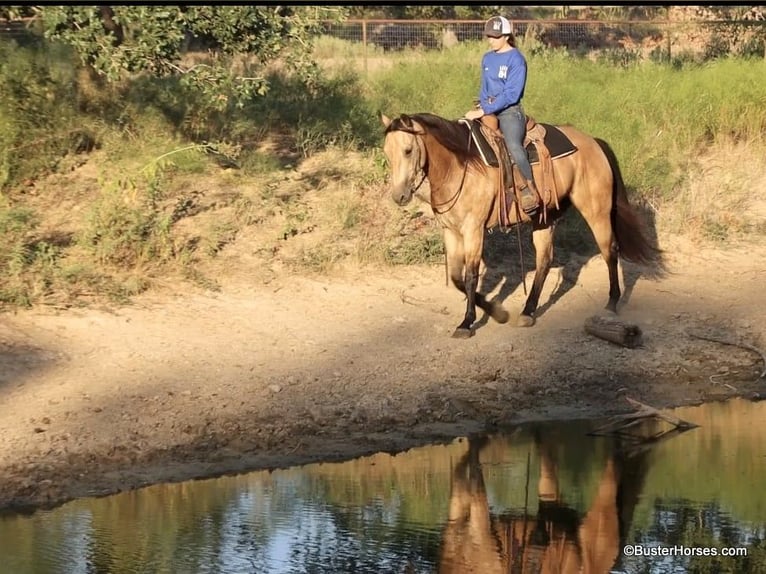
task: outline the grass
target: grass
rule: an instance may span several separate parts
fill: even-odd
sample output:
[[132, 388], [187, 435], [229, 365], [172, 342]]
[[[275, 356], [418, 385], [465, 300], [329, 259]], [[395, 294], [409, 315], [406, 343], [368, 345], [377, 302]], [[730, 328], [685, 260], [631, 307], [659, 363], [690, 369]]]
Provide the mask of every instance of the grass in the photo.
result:
[[[0, 45], [0, 177], [0, 271], [6, 278], [0, 290], [0, 302], [12, 306], [49, 302], [68, 305], [95, 296], [121, 301], [174, 277], [213, 290], [221, 284], [210, 263], [244, 250], [268, 264], [280, 262], [296, 272], [329, 273], [340, 264], [383, 266], [443, 262], [443, 246], [439, 229], [417, 203], [401, 210], [388, 199], [378, 113], [431, 112], [450, 118], [461, 117], [476, 95], [483, 43], [465, 43], [440, 51], [407, 50], [394, 54], [368, 49], [369, 66], [359, 60], [357, 48], [335, 39], [323, 39], [316, 47], [318, 56], [332, 60], [318, 90], [306, 91], [292, 78], [272, 76], [272, 91], [239, 109], [211, 111], [173, 80], [141, 78], [110, 87], [78, 71], [69, 55], [59, 48]], [[716, 243], [766, 233], [757, 192], [766, 182], [766, 96], [762, 89], [763, 61], [726, 57], [704, 63], [660, 63], [632, 58], [585, 58], [542, 48], [531, 41], [521, 46], [531, 66], [524, 108], [541, 122], [570, 123], [611, 143], [619, 157], [631, 197], [654, 210], [658, 229]], [[576, 218], [566, 218], [556, 246], [577, 251], [588, 233]]]
[[686, 235], [699, 240], [723, 241], [751, 236], [762, 236], [766, 230], [766, 203], [758, 192], [766, 186], [766, 165], [763, 161], [764, 148], [760, 145], [754, 145], [751, 140], [739, 141], [735, 138], [720, 138], [689, 162], [689, 171], [685, 184], [679, 187], [674, 197], [659, 206], [661, 229], [667, 232], [683, 229]]
[[[689, 157], [716, 138], [730, 137], [762, 144], [766, 125], [766, 93], [760, 88], [764, 62], [742, 59], [725, 59], [679, 68], [647, 61], [628, 67], [616, 67], [582, 58], [573, 58], [560, 52], [528, 56], [529, 77], [524, 106], [527, 113], [544, 122], [572, 124], [611, 143], [622, 162], [626, 178], [641, 196], [653, 199], [668, 198], [682, 178]], [[458, 118], [468, 109], [478, 90], [478, 66], [484, 45], [467, 45], [429, 57], [427, 64], [405, 60], [394, 69], [383, 71], [374, 79], [371, 94], [390, 115], [405, 112], [430, 111], [448, 118]]]

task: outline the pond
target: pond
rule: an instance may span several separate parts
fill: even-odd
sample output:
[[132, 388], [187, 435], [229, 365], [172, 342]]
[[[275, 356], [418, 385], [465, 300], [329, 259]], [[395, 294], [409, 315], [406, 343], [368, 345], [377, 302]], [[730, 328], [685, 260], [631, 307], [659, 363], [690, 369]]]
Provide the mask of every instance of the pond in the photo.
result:
[[91, 573], [368, 573], [623, 572], [766, 572], [766, 403], [737, 400], [675, 409], [672, 414], [700, 426], [689, 431], [665, 433], [666, 423], [648, 421], [624, 433], [593, 436], [591, 432], [601, 421], [573, 421], [526, 424], [482, 437], [461, 438], [450, 443], [417, 448], [394, 455], [379, 453], [343, 463], [327, 463], [174, 484], [163, 484], [101, 498], [78, 499], [50, 511], [0, 517], [0, 571], [16, 574]]

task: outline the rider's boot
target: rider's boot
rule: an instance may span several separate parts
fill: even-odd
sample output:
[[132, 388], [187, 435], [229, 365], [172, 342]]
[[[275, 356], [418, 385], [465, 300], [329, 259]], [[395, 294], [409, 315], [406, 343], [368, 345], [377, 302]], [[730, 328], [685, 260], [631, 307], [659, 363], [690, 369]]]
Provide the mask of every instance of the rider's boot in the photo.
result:
[[520, 190], [520, 205], [522, 210], [528, 215], [532, 215], [537, 212], [539, 206], [540, 196], [533, 180], [525, 180], [525, 184]]

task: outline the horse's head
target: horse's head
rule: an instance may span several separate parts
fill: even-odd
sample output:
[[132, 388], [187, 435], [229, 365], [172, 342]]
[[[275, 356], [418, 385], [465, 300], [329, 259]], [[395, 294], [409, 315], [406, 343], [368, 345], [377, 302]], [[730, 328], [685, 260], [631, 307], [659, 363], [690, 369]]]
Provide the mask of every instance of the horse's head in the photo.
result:
[[386, 129], [383, 150], [386, 156], [391, 172], [390, 184], [392, 199], [400, 206], [406, 205], [425, 180], [425, 169], [427, 158], [426, 149], [423, 140], [424, 131], [422, 126], [405, 114], [393, 120], [381, 113], [381, 120]]

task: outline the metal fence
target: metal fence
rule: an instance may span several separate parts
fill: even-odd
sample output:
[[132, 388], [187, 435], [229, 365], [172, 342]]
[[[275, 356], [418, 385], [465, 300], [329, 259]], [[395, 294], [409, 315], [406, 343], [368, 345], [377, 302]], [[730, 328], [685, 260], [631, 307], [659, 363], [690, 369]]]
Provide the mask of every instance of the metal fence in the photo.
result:
[[31, 33], [27, 26], [27, 21], [8, 21], [0, 20], [0, 38], [12, 40], [21, 40], [25, 39], [31, 35]]
[[[631, 60], [648, 58], [669, 60], [686, 57], [704, 59], [729, 54], [766, 57], [766, 21], [761, 19], [704, 21], [645, 20], [613, 21], [607, 20], [518, 19], [511, 21], [514, 34], [529, 49], [563, 49], [580, 55], [607, 54], [618, 60]], [[446, 49], [465, 41], [479, 41], [483, 39], [484, 20], [412, 20], [366, 19], [324, 24], [324, 34], [348, 42], [352, 52], [362, 58], [376, 52], [386, 53], [408, 49]], [[37, 35], [29, 26], [30, 20], [20, 21], [0, 21], [0, 37], [20, 41], [31, 39]]]
[[[756, 55], [766, 58], [766, 21], [755, 20], [678, 22], [674, 21], [636, 21], [560, 20], [514, 20], [512, 24], [514, 35], [528, 47], [544, 49], [563, 49], [578, 54], [605, 53], [630, 55], [634, 58], [651, 58], [671, 60], [675, 57], [711, 58], [725, 54]], [[325, 34], [357, 45], [360, 57], [376, 51], [389, 52], [410, 48], [428, 50], [449, 48], [462, 42], [483, 40], [484, 20], [399, 20], [369, 19], [327, 24], [324, 30]]]

